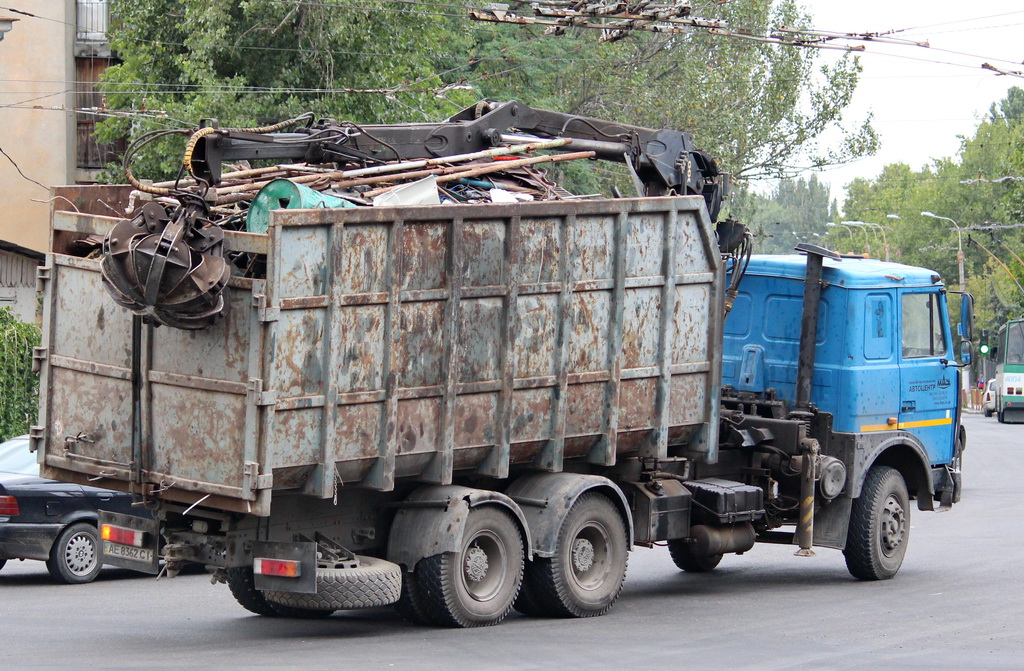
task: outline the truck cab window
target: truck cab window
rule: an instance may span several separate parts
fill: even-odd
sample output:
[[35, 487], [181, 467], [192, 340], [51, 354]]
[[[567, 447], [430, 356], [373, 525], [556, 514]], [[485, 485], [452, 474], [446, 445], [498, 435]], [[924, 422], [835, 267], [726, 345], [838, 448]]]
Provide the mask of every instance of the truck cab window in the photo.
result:
[[935, 293], [909, 293], [902, 296], [902, 358], [915, 358], [939, 356], [946, 354], [945, 345], [944, 322], [939, 311]]

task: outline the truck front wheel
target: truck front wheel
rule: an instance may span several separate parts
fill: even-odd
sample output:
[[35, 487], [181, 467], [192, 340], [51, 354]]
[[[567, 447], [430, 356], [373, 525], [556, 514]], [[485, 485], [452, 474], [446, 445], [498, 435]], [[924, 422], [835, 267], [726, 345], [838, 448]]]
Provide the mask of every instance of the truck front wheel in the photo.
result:
[[892, 578], [898, 571], [904, 558], [909, 540], [910, 526], [909, 496], [903, 477], [896, 469], [886, 466], [874, 466], [867, 473], [860, 496], [853, 503], [846, 545], [844, 554], [849, 572], [859, 580], [878, 580]]
[[528, 567], [522, 593], [516, 605], [519, 610], [529, 615], [546, 615], [560, 617], [590, 617], [602, 615], [612, 607], [622, 589], [628, 562], [627, 531], [624, 523], [616, 508], [609, 499], [597, 493], [586, 493], [575, 502], [561, 525], [554, 556], [549, 558], [538, 557]]
[[413, 575], [406, 577], [416, 581], [415, 590], [418, 597], [418, 613], [427, 624], [455, 627], [473, 627], [497, 624], [509, 614], [521, 587], [524, 565], [524, 548], [519, 529], [509, 514], [494, 506], [484, 505], [469, 510], [460, 551], [443, 553], [419, 560]]

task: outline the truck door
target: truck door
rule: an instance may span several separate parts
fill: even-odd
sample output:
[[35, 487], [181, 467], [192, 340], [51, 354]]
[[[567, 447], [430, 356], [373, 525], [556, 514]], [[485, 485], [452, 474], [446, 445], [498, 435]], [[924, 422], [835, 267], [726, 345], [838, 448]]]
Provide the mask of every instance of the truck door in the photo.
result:
[[959, 369], [944, 363], [953, 361], [952, 346], [945, 303], [940, 293], [933, 291], [908, 291], [901, 293], [900, 333], [901, 337], [899, 428], [916, 435], [924, 445], [933, 465], [945, 463], [952, 458], [959, 389]]

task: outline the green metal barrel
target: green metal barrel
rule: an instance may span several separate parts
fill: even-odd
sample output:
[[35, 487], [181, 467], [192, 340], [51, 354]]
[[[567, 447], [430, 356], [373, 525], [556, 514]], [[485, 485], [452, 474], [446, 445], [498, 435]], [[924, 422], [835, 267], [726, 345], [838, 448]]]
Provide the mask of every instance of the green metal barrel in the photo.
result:
[[356, 207], [353, 203], [341, 198], [319, 192], [287, 179], [275, 179], [262, 188], [255, 197], [249, 207], [246, 223], [246, 230], [251, 233], [266, 234], [269, 224], [269, 212], [278, 209], [301, 209], [345, 207]]

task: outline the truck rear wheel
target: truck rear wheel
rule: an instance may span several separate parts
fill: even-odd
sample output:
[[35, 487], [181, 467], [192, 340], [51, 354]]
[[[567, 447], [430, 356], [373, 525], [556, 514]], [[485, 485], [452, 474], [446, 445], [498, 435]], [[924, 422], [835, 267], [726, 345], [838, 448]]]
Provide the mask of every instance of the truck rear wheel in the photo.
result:
[[238, 603], [247, 610], [253, 613], [264, 616], [273, 616], [277, 614], [273, 605], [264, 597], [263, 593], [255, 588], [253, 571], [252, 567], [233, 567], [227, 569], [227, 583], [232, 594]]
[[453, 627], [472, 627], [498, 624], [508, 615], [519, 592], [523, 577], [524, 561], [523, 541], [518, 527], [509, 514], [494, 506], [484, 505], [469, 510], [460, 551], [439, 554], [419, 560], [411, 579], [417, 582], [413, 588], [418, 595], [422, 619], [428, 624]]
[[867, 473], [860, 496], [853, 503], [846, 546], [844, 554], [849, 572], [859, 580], [878, 580], [891, 578], [898, 572], [904, 558], [909, 540], [910, 526], [909, 496], [903, 477], [896, 469], [886, 466], [874, 466]]
[[709, 572], [715, 569], [723, 558], [723, 554], [705, 555], [699, 555], [694, 552], [694, 544], [682, 539], [668, 541], [668, 546], [672, 560], [679, 569], [688, 572], [700, 573]]
[[409, 622], [417, 624], [427, 624], [427, 618], [424, 613], [423, 598], [419, 591], [418, 583], [413, 573], [404, 573], [400, 597], [395, 604], [395, 609], [401, 618]]
[[562, 524], [553, 557], [535, 559], [527, 569], [522, 592], [516, 606], [523, 614], [563, 617], [590, 617], [603, 615], [612, 607], [622, 589], [628, 562], [627, 534], [625, 525], [615, 506], [605, 497], [597, 493], [584, 493], [573, 505]]

